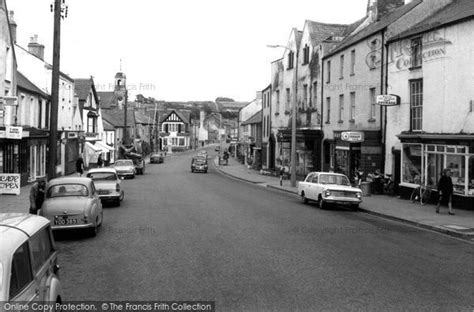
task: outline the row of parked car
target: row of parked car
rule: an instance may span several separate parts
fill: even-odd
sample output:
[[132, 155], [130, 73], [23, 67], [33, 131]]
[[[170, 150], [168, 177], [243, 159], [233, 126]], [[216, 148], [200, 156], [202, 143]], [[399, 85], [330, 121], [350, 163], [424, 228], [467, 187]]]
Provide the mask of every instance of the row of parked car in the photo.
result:
[[[101, 168], [95, 168], [88, 171], [86, 177], [62, 177], [49, 181], [45, 193], [45, 199], [38, 215], [19, 213], [0, 213], [0, 302], [3, 302], [0, 311], [10, 310], [14, 303], [21, 302], [24, 306], [19, 310], [29, 310], [34, 308], [30, 303], [46, 302], [52, 305], [50, 310], [58, 310], [62, 301], [60, 281], [58, 275], [59, 267], [57, 263], [57, 249], [54, 241], [53, 230], [64, 230], [77, 229], [87, 231], [91, 236], [95, 236], [103, 222], [103, 203], [111, 202], [119, 206], [125, 195], [121, 180], [127, 177], [134, 178], [137, 173], [133, 160], [127, 159], [116, 160], [113, 166]], [[151, 163], [162, 163], [165, 155], [157, 154], [151, 158]]]

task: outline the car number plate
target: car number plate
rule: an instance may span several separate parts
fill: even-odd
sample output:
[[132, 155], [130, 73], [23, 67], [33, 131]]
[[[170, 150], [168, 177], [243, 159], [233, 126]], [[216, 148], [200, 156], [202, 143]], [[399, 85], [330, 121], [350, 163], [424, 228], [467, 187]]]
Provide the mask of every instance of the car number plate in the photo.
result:
[[111, 193], [107, 190], [98, 190], [98, 194], [101, 195], [105, 195]]
[[73, 225], [77, 224], [77, 219], [71, 218], [66, 217], [68, 216], [57, 216], [54, 221], [54, 224], [57, 225]]

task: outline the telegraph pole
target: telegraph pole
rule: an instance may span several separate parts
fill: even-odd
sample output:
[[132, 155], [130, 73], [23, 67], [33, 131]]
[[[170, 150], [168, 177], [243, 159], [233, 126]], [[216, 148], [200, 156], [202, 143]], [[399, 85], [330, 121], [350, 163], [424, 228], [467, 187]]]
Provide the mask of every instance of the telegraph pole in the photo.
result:
[[59, 92], [60, 59], [60, 36], [61, 18], [67, 17], [67, 11], [68, 9], [63, 0], [55, 0], [51, 6], [51, 10], [54, 11], [54, 26], [53, 49], [53, 61], [52, 76], [50, 118], [49, 152], [49, 159], [47, 169], [48, 181], [56, 177], [57, 149], [57, 141], [58, 112]]

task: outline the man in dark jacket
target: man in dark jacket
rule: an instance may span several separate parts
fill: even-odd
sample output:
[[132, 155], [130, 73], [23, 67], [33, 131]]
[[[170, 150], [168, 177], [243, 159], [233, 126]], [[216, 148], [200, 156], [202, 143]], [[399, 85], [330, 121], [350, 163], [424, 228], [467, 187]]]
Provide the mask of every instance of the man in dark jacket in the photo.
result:
[[38, 178], [37, 180], [31, 188], [30, 190], [30, 194], [29, 198], [30, 200], [30, 207], [29, 212], [36, 215], [41, 207], [44, 201], [45, 196], [46, 184], [46, 180], [43, 178]]
[[455, 215], [452, 211], [452, 203], [453, 185], [451, 177], [451, 173], [450, 169], [444, 169], [438, 183], [439, 200], [436, 209], [436, 213], [439, 213], [439, 209], [441, 204], [447, 204], [448, 206], [448, 213], [451, 215]]

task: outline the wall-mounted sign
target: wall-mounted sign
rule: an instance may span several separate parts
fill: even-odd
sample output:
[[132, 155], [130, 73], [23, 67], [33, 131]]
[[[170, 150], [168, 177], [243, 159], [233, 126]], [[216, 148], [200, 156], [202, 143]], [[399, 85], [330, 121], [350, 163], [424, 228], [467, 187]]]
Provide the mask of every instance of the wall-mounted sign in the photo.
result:
[[67, 138], [69, 139], [73, 139], [78, 137], [77, 133], [75, 132], [68, 132], [67, 134]]
[[364, 134], [363, 132], [351, 131], [349, 132], [342, 132], [340, 136], [341, 140], [353, 143], [357, 143], [365, 141], [364, 140]]
[[18, 97], [14, 96], [3, 96], [5, 97], [0, 97], [0, 104], [2, 104], [6, 106], [17, 106], [18, 104]]
[[10, 126], [6, 126], [5, 135], [6, 138], [9, 139], [22, 139], [22, 135], [23, 129], [20, 125], [20, 127]]
[[377, 105], [386, 106], [391, 106], [400, 105], [400, 96], [394, 95], [378, 95], [376, 99], [376, 103]]
[[7, 173], [5, 174], [0, 174], [0, 194], [14, 194], [19, 195], [20, 193], [20, 174]]

